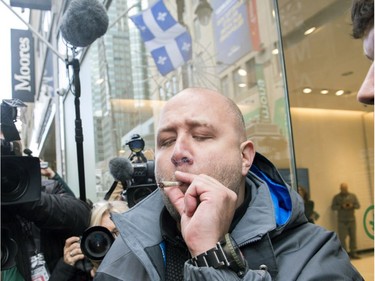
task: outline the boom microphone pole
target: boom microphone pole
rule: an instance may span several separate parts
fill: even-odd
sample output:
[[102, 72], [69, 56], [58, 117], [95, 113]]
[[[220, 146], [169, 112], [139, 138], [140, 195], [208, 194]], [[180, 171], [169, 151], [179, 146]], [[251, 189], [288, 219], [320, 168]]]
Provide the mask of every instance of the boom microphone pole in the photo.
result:
[[68, 43], [72, 45], [73, 59], [70, 61], [66, 59], [66, 67], [72, 66], [73, 70], [73, 79], [75, 102], [74, 100], [76, 117], [75, 122], [75, 137], [77, 152], [77, 159], [79, 180], [80, 198], [82, 201], [86, 201], [84, 166], [83, 139], [82, 121], [80, 115], [80, 102], [81, 88], [79, 75], [80, 67], [79, 60], [75, 58], [75, 51], [76, 47], [85, 47], [89, 45], [104, 34], [107, 30], [109, 21], [107, 13], [103, 5], [96, 0], [72, 0], [69, 5], [64, 15], [60, 29], [63, 37]]
[[80, 68], [79, 59], [74, 58], [70, 61], [66, 58], [66, 67], [72, 66], [73, 70], [73, 76], [74, 92], [75, 100], [74, 98], [75, 110], [75, 117], [76, 115], [75, 124], [75, 137], [77, 153], [77, 159], [79, 182], [80, 198], [82, 201], [86, 201], [85, 181], [84, 168], [84, 164], [83, 141], [83, 134], [82, 123], [80, 115], [80, 102], [81, 88], [79, 74]]

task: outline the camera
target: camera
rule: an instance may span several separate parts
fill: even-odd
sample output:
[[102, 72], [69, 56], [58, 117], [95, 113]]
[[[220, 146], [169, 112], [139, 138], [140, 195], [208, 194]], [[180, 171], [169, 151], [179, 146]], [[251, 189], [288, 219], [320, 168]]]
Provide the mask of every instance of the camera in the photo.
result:
[[85, 256], [91, 260], [96, 261], [101, 261], [105, 256], [114, 241], [114, 237], [112, 233], [105, 227], [99, 226], [93, 226], [85, 230], [81, 238], [80, 246], [82, 251]]
[[132, 178], [129, 184], [125, 187], [123, 194], [126, 198], [129, 208], [133, 207], [136, 204], [153, 192], [157, 187], [154, 172], [154, 160], [149, 160], [144, 156], [143, 151], [145, 143], [142, 137], [138, 134], [134, 134], [131, 138], [125, 145], [128, 145], [132, 152], [128, 159], [132, 162], [133, 169], [133, 173]]
[[114, 237], [110, 231], [106, 227], [100, 226], [93, 226], [86, 229], [80, 238], [80, 246], [81, 250], [85, 257], [75, 263], [74, 267], [81, 271], [89, 273], [92, 269], [94, 264], [102, 261], [109, 250], [114, 241]]
[[23, 204], [40, 200], [41, 196], [41, 181], [40, 162], [39, 158], [28, 156], [15, 156], [22, 154], [21, 150], [21, 146], [19, 142], [20, 138], [18, 131], [15, 125], [17, 114], [17, 107], [22, 107], [26, 106], [22, 101], [15, 99], [13, 100], [3, 100], [1, 104], [1, 131], [4, 137], [1, 141], [1, 211], [2, 215], [1, 234], [1, 265], [2, 269], [6, 269], [15, 265], [15, 258], [18, 250], [17, 245], [13, 237], [14, 228], [18, 221], [14, 212], [14, 208], [10, 209], [13, 205]]
[[40, 200], [41, 196], [41, 181], [40, 164], [39, 158], [25, 156], [5, 156], [1, 155], [1, 204], [4, 206], [9, 205], [20, 204], [28, 202], [32, 202]]

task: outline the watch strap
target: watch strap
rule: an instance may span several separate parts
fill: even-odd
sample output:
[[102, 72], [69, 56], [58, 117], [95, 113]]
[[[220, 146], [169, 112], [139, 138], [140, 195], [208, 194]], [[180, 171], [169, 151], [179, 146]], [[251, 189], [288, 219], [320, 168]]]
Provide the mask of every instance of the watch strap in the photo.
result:
[[223, 250], [220, 242], [217, 242], [216, 246], [213, 248], [199, 255], [192, 258], [191, 261], [193, 265], [200, 267], [213, 267], [217, 269], [225, 267], [229, 265], [227, 258], [226, 258], [224, 250]]

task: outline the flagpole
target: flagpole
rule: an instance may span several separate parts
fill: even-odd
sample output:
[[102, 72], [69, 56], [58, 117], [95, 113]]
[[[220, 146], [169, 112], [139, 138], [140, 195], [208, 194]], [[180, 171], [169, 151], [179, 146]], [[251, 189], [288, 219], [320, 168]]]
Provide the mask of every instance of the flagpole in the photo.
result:
[[[177, 18], [178, 22], [183, 26], [186, 27], [186, 26], [183, 19], [183, 15], [185, 8], [185, 0], [176, 0], [177, 8]], [[189, 86], [188, 79], [187, 66], [185, 62], [181, 67], [182, 86], [183, 89], [187, 88]]]
[[109, 25], [108, 30], [112, 28], [116, 23], [129, 13], [130, 10], [137, 6], [139, 6], [140, 2], [137, 3], [132, 5], [119, 16], [118, 16], [116, 20]]

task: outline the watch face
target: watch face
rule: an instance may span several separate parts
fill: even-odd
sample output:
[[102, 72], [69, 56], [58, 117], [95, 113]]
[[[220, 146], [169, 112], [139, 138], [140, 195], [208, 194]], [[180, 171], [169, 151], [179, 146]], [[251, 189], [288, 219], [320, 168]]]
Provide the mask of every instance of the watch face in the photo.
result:
[[243, 255], [236, 243], [230, 236], [231, 235], [227, 234], [225, 236], [225, 244], [224, 248], [223, 248], [227, 256], [227, 258], [230, 264], [230, 268], [237, 273], [246, 269], [246, 263]]

